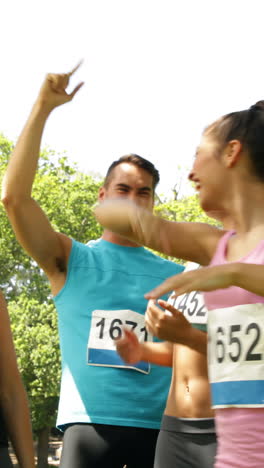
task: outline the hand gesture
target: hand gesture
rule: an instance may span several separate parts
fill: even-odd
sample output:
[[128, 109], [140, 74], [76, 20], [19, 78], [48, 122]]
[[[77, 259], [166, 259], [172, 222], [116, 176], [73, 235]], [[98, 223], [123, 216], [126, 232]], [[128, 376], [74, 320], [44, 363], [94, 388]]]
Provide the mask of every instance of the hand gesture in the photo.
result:
[[208, 267], [199, 268], [199, 269], [186, 272], [170, 277], [153, 290], [144, 295], [146, 299], [156, 299], [168, 292], [175, 291], [175, 297], [193, 291], [210, 291], [218, 289], [224, 289], [232, 285], [234, 280], [234, 272], [237, 264], [230, 264]]
[[176, 309], [170, 304], [163, 300], [157, 300], [158, 304], [162, 307], [162, 309], [156, 305], [155, 301], [150, 300], [147, 308], [145, 321], [147, 329], [150, 333], [163, 340], [168, 341], [174, 343], [185, 343], [186, 339], [185, 338], [190, 332], [192, 327], [191, 325], [181, 312]]
[[45, 79], [40, 91], [38, 98], [38, 102], [49, 112], [50, 112], [56, 107], [71, 101], [84, 83], [80, 82], [73, 90], [71, 93], [67, 93], [66, 89], [68, 86], [71, 76], [77, 71], [80, 66], [82, 62], [81, 62], [68, 73], [64, 74], [48, 74]]
[[133, 331], [124, 328], [123, 330], [124, 334], [123, 338], [115, 341], [116, 347], [118, 353], [125, 362], [129, 364], [135, 364], [141, 360], [141, 345], [136, 335]]

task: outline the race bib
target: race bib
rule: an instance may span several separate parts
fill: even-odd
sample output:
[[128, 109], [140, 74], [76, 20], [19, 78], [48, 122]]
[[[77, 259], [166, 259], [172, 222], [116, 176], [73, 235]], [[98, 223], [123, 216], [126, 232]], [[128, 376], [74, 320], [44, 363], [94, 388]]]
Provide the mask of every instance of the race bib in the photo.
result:
[[[202, 294], [198, 291], [192, 291], [192, 292], [184, 294], [173, 299], [169, 299], [169, 302], [177, 309], [182, 312], [189, 322], [195, 326], [200, 325], [196, 327], [206, 331], [207, 327], [207, 310], [205, 306]], [[199, 268], [198, 264], [192, 262], [188, 262], [186, 267], [185, 272], [193, 270]]]
[[95, 310], [92, 312], [90, 333], [88, 338], [87, 357], [87, 364], [97, 366], [118, 367], [135, 370], [147, 374], [150, 372], [150, 364], [146, 362], [141, 361], [133, 365], [126, 364], [118, 354], [115, 345], [114, 340], [122, 338], [122, 327], [124, 326], [132, 330], [137, 336], [140, 342], [153, 340], [152, 335], [146, 330], [145, 323], [145, 316], [131, 310], [117, 310], [113, 311], [101, 310]]
[[208, 344], [209, 378], [211, 384], [213, 407], [226, 407], [230, 406], [247, 407], [258, 407], [264, 405], [264, 341], [263, 337], [264, 319], [264, 304], [251, 304], [241, 305], [223, 309], [211, 310], [208, 315], [208, 323], [209, 337]]

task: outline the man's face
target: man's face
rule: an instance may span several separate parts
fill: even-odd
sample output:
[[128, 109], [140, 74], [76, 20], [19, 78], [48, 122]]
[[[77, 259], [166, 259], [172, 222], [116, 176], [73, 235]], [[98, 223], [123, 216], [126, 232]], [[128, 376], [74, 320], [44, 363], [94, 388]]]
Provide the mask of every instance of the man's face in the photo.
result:
[[154, 202], [153, 183], [153, 176], [145, 170], [138, 167], [133, 164], [124, 162], [114, 168], [107, 187], [101, 187], [99, 194], [99, 200], [101, 201], [110, 198], [115, 199], [113, 198], [127, 199], [132, 201], [136, 204], [152, 211]]

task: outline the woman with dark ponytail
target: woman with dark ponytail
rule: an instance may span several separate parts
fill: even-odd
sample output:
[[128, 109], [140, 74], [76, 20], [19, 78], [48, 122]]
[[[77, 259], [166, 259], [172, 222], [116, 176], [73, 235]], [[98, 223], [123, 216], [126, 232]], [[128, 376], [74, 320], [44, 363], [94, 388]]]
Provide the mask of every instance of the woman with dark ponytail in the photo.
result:
[[[113, 201], [97, 207], [96, 216], [103, 226], [129, 239], [170, 255], [197, 263], [207, 267], [191, 271], [169, 278], [154, 290], [146, 294], [147, 299], [156, 300], [167, 291], [174, 290], [177, 296], [193, 291], [203, 291], [208, 312], [208, 359], [209, 377], [218, 438], [218, 447], [215, 467], [220, 468], [264, 468], [264, 462], [264, 102], [260, 101], [246, 110], [227, 114], [207, 127], [203, 133], [190, 176], [197, 189], [201, 206], [205, 212], [223, 212], [231, 219], [235, 229], [228, 232], [202, 223], [182, 223], [172, 222], [156, 217], [131, 203]], [[202, 353], [207, 353], [207, 343], [205, 334], [191, 327], [179, 311], [170, 316], [156, 307], [146, 315], [147, 328], [155, 335], [165, 340], [186, 345]]]

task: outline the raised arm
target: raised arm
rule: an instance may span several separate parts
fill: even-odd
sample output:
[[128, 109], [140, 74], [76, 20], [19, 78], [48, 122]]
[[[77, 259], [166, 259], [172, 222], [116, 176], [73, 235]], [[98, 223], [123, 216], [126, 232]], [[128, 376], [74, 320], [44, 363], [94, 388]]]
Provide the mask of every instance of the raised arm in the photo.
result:
[[60, 236], [54, 231], [44, 213], [31, 196], [32, 187], [37, 167], [40, 149], [41, 139], [46, 121], [53, 109], [72, 100], [75, 95], [82, 85], [81, 82], [69, 95], [66, 91], [71, 75], [77, 70], [78, 66], [67, 74], [48, 74], [41, 88], [28, 120], [19, 138], [10, 160], [4, 179], [2, 193], [2, 200], [18, 240], [22, 246], [38, 263], [44, 269], [48, 275], [52, 275], [59, 261], [60, 265], [67, 259], [67, 251], [70, 247], [70, 241], [64, 236]]
[[193, 261], [202, 265], [208, 264], [215, 250], [218, 241], [225, 231], [220, 230], [215, 227], [203, 223], [189, 222], [183, 223], [167, 221], [154, 215], [149, 211], [136, 205], [130, 201], [124, 200], [107, 200], [95, 206], [95, 215], [99, 223], [108, 229], [119, 234], [128, 239], [168, 255], [187, 260]]
[[0, 404], [8, 432], [9, 437], [11, 441], [21, 468], [31, 468], [35, 467], [34, 456], [33, 442], [28, 404], [25, 390], [18, 370], [15, 352], [11, 332], [8, 314], [6, 304], [1, 292], [0, 294], [0, 351]]

